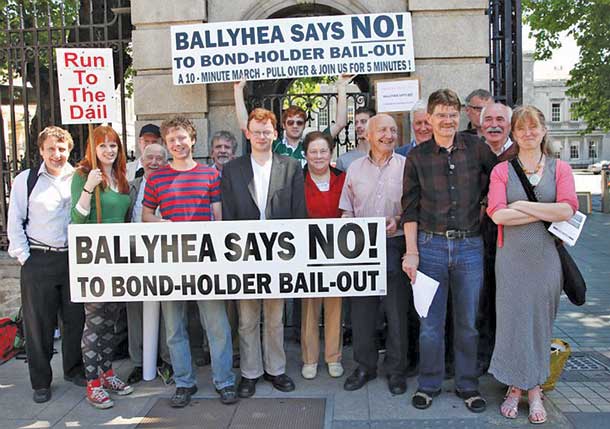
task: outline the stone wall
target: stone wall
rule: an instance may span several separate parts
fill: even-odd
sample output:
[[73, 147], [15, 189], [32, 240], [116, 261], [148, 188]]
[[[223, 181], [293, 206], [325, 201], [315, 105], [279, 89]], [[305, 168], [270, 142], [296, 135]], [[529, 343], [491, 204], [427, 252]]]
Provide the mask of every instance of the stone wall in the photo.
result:
[[[489, 23], [486, 11], [489, 3], [485, 0], [450, 0], [440, 1], [418, 0], [383, 0], [375, 1], [353, 0], [242, 0], [235, 2], [220, 0], [183, 0], [172, 2], [164, 0], [132, 0], [132, 21], [135, 27], [133, 34], [134, 67], [137, 73], [134, 82], [135, 109], [137, 117], [136, 130], [145, 122], [157, 122], [173, 114], [182, 113], [195, 120], [198, 130], [198, 144], [194, 153], [199, 157], [208, 156], [207, 141], [209, 135], [221, 129], [231, 130], [239, 137], [241, 133], [235, 119], [232, 84], [173, 86], [171, 78], [171, 57], [170, 26], [190, 23], [264, 19], [307, 3], [333, 8], [343, 14], [353, 14], [408, 11], [412, 13], [416, 76], [421, 79], [422, 96], [427, 97], [433, 90], [443, 87], [455, 89], [462, 99], [475, 88], [489, 88], [489, 67], [486, 60], [489, 55]], [[400, 77], [400, 74], [368, 76], [374, 89], [374, 80]]]
[[17, 312], [21, 304], [20, 289], [20, 266], [16, 259], [9, 257], [7, 252], [0, 252], [0, 318], [14, 316]]

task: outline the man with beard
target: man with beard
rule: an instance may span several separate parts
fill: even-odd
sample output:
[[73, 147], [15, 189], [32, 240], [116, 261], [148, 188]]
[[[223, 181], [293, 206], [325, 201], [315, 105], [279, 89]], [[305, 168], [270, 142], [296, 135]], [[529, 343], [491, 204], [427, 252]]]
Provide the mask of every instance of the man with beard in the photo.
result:
[[210, 141], [210, 156], [213, 162], [209, 166], [216, 169], [221, 177], [224, 165], [228, 162], [235, 158], [237, 147], [237, 141], [234, 135], [228, 131], [217, 131], [212, 137]]

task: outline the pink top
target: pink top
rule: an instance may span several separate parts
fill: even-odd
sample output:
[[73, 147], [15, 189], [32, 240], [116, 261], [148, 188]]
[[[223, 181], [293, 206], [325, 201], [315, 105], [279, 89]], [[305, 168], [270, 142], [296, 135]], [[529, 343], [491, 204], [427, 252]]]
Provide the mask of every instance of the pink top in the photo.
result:
[[[507, 208], [506, 191], [508, 180], [508, 161], [501, 162], [492, 170], [489, 189], [487, 214], [491, 217], [498, 210]], [[562, 160], [556, 160], [556, 202], [569, 204], [572, 208], [574, 212], [578, 209], [578, 200], [576, 195], [574, 179], [570, 165]], [[502, 247], [503, 242], [502, 229], [502, 225], [498, 225], [498, 247]]]

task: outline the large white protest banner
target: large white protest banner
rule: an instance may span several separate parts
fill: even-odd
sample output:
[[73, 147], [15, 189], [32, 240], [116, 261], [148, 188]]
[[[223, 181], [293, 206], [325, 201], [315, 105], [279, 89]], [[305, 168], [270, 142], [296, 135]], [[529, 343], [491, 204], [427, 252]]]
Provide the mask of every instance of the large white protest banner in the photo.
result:
[[364, 74], [410, 72], [414, 71], [414, 55], [411, 17], [410, 13], [386, 13], [380, 14], [328, 16], [184, 25], [171, 27], [173, 81], [175, 85], [227, 82], [242, 80], [258, 80], [344, 74]]
[[61, 110], [62, 124], [75, 124], [112, 122], [116, 120], [116, 103], [112, 49], [108, 48], [80, 48], [72, 49], [56, 48], [58, 82]]
[[320, 219], [252, 221], [74, 225], [69, 225], [69, 249], [71, 296], [73, 302], [143, 301], [217, 299], [236, 299], [343, 296], [386, 295], [385, 218], [360, 218], [356, 219]]

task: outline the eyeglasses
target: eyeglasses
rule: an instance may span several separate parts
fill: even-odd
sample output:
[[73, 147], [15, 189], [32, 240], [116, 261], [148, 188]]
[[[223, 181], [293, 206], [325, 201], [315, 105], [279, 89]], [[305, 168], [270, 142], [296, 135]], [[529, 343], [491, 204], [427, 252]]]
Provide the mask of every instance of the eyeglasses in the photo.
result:
[[483, 107], [484, 106], [477, 106], [468, 104], [467, 107], [477, 111], [480, 112], [482, 111]]
[[289, 126], [297, 125], [298, 126], [302, 126], [304, 123], [304, 121], [302, 120], [286, 120], [286, 124]]
[[268, 138], [274, 135], [274, 131], [266, 130], [264, 131], [250, 131], [250, 134], [255, 137], [263, 137]]
[[433, 116], [443, 120], [449, 119], [454, 120], [459, 118], [459, 113], [449, 113], [451, 114], [443, 113], [434, 113]]

